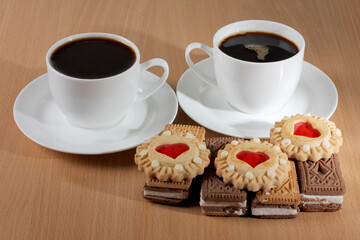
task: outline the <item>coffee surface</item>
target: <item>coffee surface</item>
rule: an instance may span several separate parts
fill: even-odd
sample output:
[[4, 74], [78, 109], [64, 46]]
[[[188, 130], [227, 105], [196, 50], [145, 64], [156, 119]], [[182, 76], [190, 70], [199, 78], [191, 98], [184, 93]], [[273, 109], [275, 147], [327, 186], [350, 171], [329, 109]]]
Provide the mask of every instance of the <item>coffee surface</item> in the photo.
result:
[[120, 42], [111, 39], [103, 38], [82, 38], [84, 39], [75, 40], [58, 47], [51, 56], [51, 64], [56, 70], [68, 76], [85, 79], [91, 79], [104, 78], [116, 75], [125, 71], [131, 67], [135, 63], [136, 57], [135, 51], [130, 47]]
[[289, 40], [281, 36], [272, 33], [262, 32], [246, 32], [235, 35], [230, 36], [224, 39], [219, 45], [220, 50], [226, 54], [230, 56], [241, 60], [253, 62], [271, 62], [280, 61], [291, 57], [295, 55], [299, 50], [295, 44]]

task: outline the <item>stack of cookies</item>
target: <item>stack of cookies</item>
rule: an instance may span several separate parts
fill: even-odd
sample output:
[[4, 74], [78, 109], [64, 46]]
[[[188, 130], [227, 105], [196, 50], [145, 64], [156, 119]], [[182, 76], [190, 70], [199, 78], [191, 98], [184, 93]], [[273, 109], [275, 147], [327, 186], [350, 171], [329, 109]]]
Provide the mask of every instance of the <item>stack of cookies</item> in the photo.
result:
[[166, 126], [162, 134], [154, 137], [146, 141], [136, 149], [135, 161], [139, 170], [145, 172], [147, 179], [143, 191], [144, 198], [155, 202], [167, 204], [179, 204], [189, 198], [189, 189], [192, 183], [193, 178], [203, 174], [204, 170], [209, 164], [209, 159], [210, 151], [208, 150], [204, 141], [205, 133], [205, 129], [202, 127], [181, 125], [176, 124]]
[[143, 196], [147, 199], [155, 202], [169, 204], [179, 204], [189, 198], [189, 188], [197, 175], [202, 175], [200, 195], [200, 206], [205, 215], [216, 216], [242, 216], [246, 214], [262, 218], [293, 218], [297, 216], [299, 211], [335, 211], [341, 209], [345, 186], [341, 173], [337, 154], [342, 143], [341, 131], [337, 128], [333, 122], [307, 114], [285, 117], [270, 130], [270, 139], [263, 139], [255, 138], [248, 140], [231, 137], [214, 138], [204, 141], [205, 129], [201, 127], [174, 124], [166, 126], [162, 134], [149, 139], [136, 149], [135, 161], [140, 171], [144, 171], [147, 177], [143, 192]]
[[[251, 209], [251, 215], [263, 218], [294, 218], [298, 213], [298, 207], [300, 200], [299, 188], [297, 182], [295, 164], [291, 161], [289, 161], [287, 155], [282, 152], [278, 146], [275, 146], [266, 141], [256, 138], [249, 140], [245, 140], [233, 138], [214, 138], [207, 140], [209, 148], [213, 153], [214, 165], [216, 169], [216, 174], [214, 173], [204, 176], [202, 181], [200, 205], [202, 210], [206, 215], [229, 216], [234, 216], [233, 211], [226, 203], [230, 197], [229, 189], [235, 189], [238, 191], [231, 194], [232, 200], [244, 195], [248, 198], [242, 203], [246, 205], [239, 215], [239, 210], [234, 209], [238, 216], [246, 214], [245, 209]], [[208, 200], [209, 191], [213, 196], [216, 192], [217, 198], [212, 199], [212, 205]], [[217, 185], [222, 185], [222, 188], [214, 188], [214, 178], [218, 182]], [[217, 211], [210, 207], [218, 206]]]
[[290, 118], [286, 117], [279, 122], [275, 122], [275, 127], [270, 130], [270, 141], [274, 144], [280, 146], [281, 150], [296, 162], [297, 169], [301, 193], [301, 198], [300, 207], [302, 211], [335, 211], [342, 208], [343, 196], [345, 192], [345, 187], [341, 172], [337, 154], [343, 143], [342, 135], [340, 129], [336, 128], [335, 124], [328, 120], [314, 116], [310, 114], [297, 115]]

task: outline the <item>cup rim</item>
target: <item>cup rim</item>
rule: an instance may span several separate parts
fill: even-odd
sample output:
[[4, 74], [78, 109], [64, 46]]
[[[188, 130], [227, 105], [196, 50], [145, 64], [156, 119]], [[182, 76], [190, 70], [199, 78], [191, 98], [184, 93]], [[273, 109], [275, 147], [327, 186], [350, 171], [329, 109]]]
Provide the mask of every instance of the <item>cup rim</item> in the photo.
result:
[[[135, 44], [129, 40], [121, 36], [115, 34], [98, 32], [91, 32], [87, 33], [82, 33], [69, 36], [61, 39], [56, 42], [51, 46], [47, 52], [46, 57], [46, 61], [47, 67], [61, 76], [71, 80], [92, 82], [97, 81], [102, 81], [114, 78], [124, 74], [135, 67], [135, 66], [139, 64], [140, 58], [140, 54], [139, 50]], [[71, 76], [64, 74], [59, 71], [55, 69], [51, 63], [50, 58], [53, 52], [61, 46], [72, 41], [84, 38], [90, 38], [93, 37], [98, 37], [111, 39], [122, 43], [130, 47], [134, 50], [136, 59], [132, 66], [123, 72], [108, 77], [91, 79], [81, 78]]]
[[[242, 20], [244, 21], [239, 21], [228, 24], [220, 28], [214, 35], [213, 40], [213, 44], [214, 48], [215, 48], [224, 55], [232, 60], [243, 63], [261, 65], [267, 65], [278, 64], [292, 59], [298, 57], [299, 54], [303, 54], [305, 50], [305, 41], [303, 37], [298, 31], [291, 27], [287, 25], [277, 22], [265, 20]], [[299, 51], [294, 55], [289, 58], [284, 59], [282, 60], [271, 62], [255, 62], [247, 61], [235, 58], [227, 54], [220, 50], [219, 46], [219, 42], [215, 42], [217, 35], [219, 35], [221, 31], [230, 26], [233, 25], [241, 23], [247, 23], [259, 23], [274, 24], [281, 27], [289, 30], [295, 33], [299, 38], [301, 42], [301, 47], [296, 44], [296, 45], [299, 49]], [[268, 31], [264, 30], [264, 32], [268, 32], [271, 33], [271, 31]], [[230, 34], [226, 37], [231, 36]], [[289, 38], [284, 37], [287, 39]], [[233, 33], [236, 34], [236, 32]], [[222, 38], [223, 39], [227, 37]]]

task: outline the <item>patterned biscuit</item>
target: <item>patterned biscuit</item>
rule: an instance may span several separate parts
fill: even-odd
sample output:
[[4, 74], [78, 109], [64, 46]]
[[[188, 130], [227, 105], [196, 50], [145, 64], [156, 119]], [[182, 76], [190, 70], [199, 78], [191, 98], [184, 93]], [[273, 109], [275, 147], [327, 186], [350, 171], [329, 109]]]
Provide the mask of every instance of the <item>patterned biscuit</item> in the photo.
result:
[[[245, 190], [239, 189], [231, 185], [225, 184], [216, 174], [216, 170], [211, 166], [202, 177], [200, 200], [200, 206], [203, 213], [208, 216], [241, 216], [245, 214], [247, 210], [247, 194]], [[233, 137], [220, 137], [218, 138], [214, 138], [206, 139], [206, 143], [208, 147], [212, 154], [211, 157], [212, 164], [217, 155], [217, 152], [225, 147], [229, 143], [238, 139]]]
[[212, 169], [207, 170], [202, 179], [201, 190], [202, 199], [205, 201], [224, 202], [245, 202], [247, 197], [246, 191], [234, 187], [230, 185], [226, 184], [216, 175], [216, 170]]
[[290, 117], [284, 117], [280, 122], [276, 122], [274, 127], [270, 131], [270, 142], [281, 147], [281, 150], [287, 154], [289, 158], [294, 158], [299, 161], [307, 161], [305, 160], [317, 161], [323, 158], [330, 158], [331, 154], [339, 152], [339, 147], [342, 146], [343, 142], [341, 131], [337, 128], [334, 123], [323, 118], [317, 117], [308, 113], [304, 115], [298, 115]]
[[223, 150], [219, 150], [214, 164], [217, 169], [216, 174], [223, 178], [223, 181], [228, 184], [233, 184], [236, 188], [245, 189], [251, 191], [268, 190], [275, 187], [279, 187], [288, 177], [288, 173], [290, 169], [290, 165], [287, 156], [282, 152], [278, 146], [274, 146], [266, 141], [262, 142], [259, 138], [255, 138], [249, 141], [244, 141], [240, 139], [234, 140], [229, 144], [227, 144]]
[[299, 177], [300, 189], [300, 207], [302, 211], [311, 212], [317, 212], [321, 211], [325, 212], [341, 210], [343, 202], [343, 196], [346, 191], [345, 184], [341, 172], [337, 154], [333, 154], [329, 159], [322, 159], [316, 162], [308, 161], [301, 162], [297, 161], [296, 164]]
[[308, 161], [302, 162], [296, 162], [298, 177], [299, 177], [300, 191], [302, 194], [313, 195], [338, 196], [344, 195], [346, 191], [344, 179], [343, 179], [337, 154], [333, 154], [329, 159], [322, 159], [317, 162]]
[[238, 189], [230, 185], [224, 183], [216, 174], [215, 169], [208, 169], [204, 175], [202, 179], [200, 199], [200, 206], [203, 213], [208, 216], [241, 216], [245, 214], [247, 210], [247, 195], [246, 190]]
[[280, 186], [276, 188], [271, 189], [267, 191], [260, 191], [255, 194], [257, 198], [261, 204], [271, 204], [294, 205], [299, 205], [300, 203], [300, 192], [298, 183], [297, 178], [295, 163], [291, 161], [290, 160], [290, 164], [291, 168], [289, 172], [289, 178]]
[[165, 127], [163, 132], [165, 132], [169, 131], [173, 134], [177, 135], [181, 135], [185, 136], [191, 134], [196, 137], [199, 141], [204, 141], [205, 137], [205, 128], [198, 126], [191, 125], [175, 124], [167, 124]]
[[165, 188], [174, 189], [178, 189], [187, 190], [190, 188], [192, 181], [192, 179], [179, 181], [180, 182], [166, 181], [162, 181], [155, 178], [147, 178], [146, 180], [146, 184], [151, 187]]

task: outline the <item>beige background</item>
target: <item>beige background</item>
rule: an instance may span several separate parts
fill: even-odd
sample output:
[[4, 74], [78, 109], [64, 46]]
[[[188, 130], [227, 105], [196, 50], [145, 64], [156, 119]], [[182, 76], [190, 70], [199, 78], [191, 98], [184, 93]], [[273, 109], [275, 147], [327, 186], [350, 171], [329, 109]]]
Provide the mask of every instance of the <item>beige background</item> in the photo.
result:
[[[317, 238], [322, 239], [357, 238], [360, 233], [359, 223], [360, 213], [360, 184], [359, 163], [360, 155], [358, 121], [360, 114], [360, 69], [359, 65], [360, 49], [359, 16], [360, 2], [356, 0], [328, 1], [324, 0], [281, 1], [211, 0], [206, 1], [184, 0], [163, 0], [123, 1], [91, 0], [87, 1], [59, 0], [0, 0], [0, 132], [0, 239], [204, 239], [238, 239], [244, 236], [270, 239], [281, 238]], [[187, 68], [183, 52], [189, 43], [197, 41], [210, 45], [213, 34], [222, 26], [232, 22], [246, 19], [263, 19], [281, 22], [291, 26], [303, 34], [306, 41], [305, 60], [325, 71], [336, 85], [339, 93], [339, 105], [332, 118], [343, 131], [345, 143], [340, 152], [341, 165], [347, 188], [343, 210], [335, 213], [300, 213], [295, 220], [262, 220], [250, 218], [216, 218], [203, 216], [199, 207], [172, 207], [153, 204], [142, 199], [141, 194], [144, 177], [137, 169], [133, 162], [134, 149], [118, 153], [99, 156], [81, 156], [61, 153], [46, 149], [32, 142], [17, 129], [12, 114], [13, 103], [18, 93], [32, 80], [46, 72], [45, 63], [46, 50], [56, 41], [72, 34], [87, 32], [110, 32], [131, 39], [140, 49], [143, 61], [155, 57], [165, 58], [170, 66], [169, 84], [175, 89], [178, 79]], [[175, 123], [196, 124], [180, 109]], [[207, 137], [221, 136], [208, 130]], [[200, 59], [206, 56], [199, 52], [196, 58]]]

